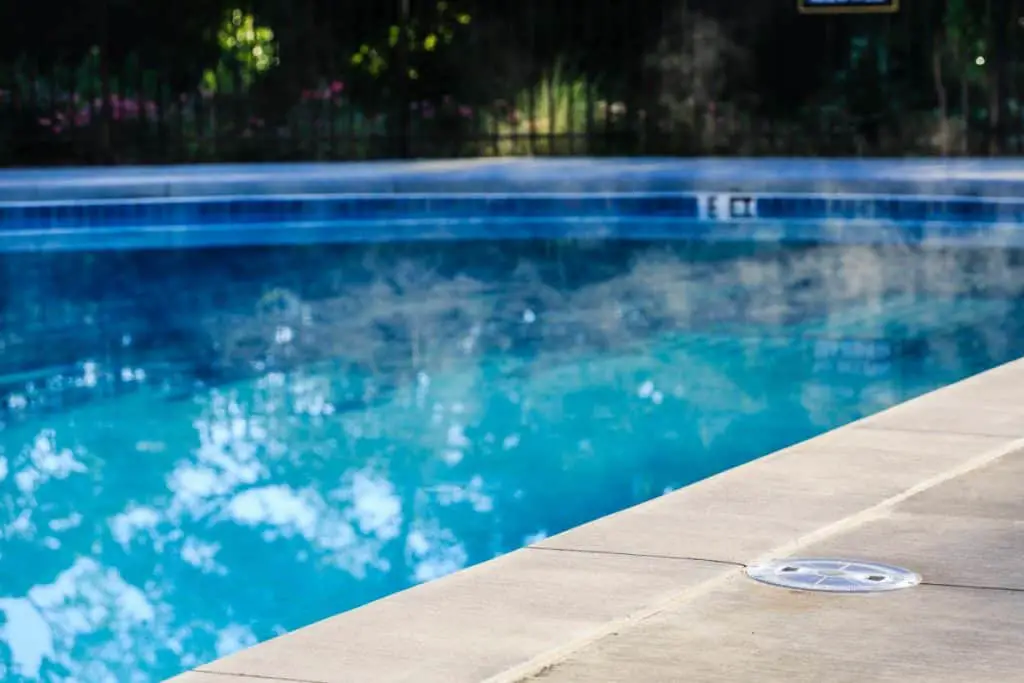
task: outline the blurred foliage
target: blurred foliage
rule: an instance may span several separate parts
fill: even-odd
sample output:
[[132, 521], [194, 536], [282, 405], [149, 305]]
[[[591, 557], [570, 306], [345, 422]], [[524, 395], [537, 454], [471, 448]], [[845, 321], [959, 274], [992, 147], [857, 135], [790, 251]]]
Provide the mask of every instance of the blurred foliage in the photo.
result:
[[1021, 150], [1024, 110], [1012, 83], [1024, 72], [1019, 35], [1024, 29], [1010, 0], [937, 0], [908, 7], [898, 16], [800, 17], [790, 0], [649, 0], [641, 10], [630, 0], [238, 0], [150, 0], [73, 0], [59, 16], [32, 2], [0, 5], [0, 21], [22, 30], [0, 44], [0, 164], [155, 162], [276, 159], [321, 159], [498, 154], [952, 154]]
[[[471, 24], [471, 15], [453, 9], [451, 3], [442, 0], [436, 3], [434, 16], [424, 19], [409, 17], [404, 26], [393, 24], [387, 28], [387, 37], [376, 44], [368, 42], [361, 44], [350, 60], [352, 66], [376, 78], [381, 76], [390, 68], [400, 61], [413, 62], [422, 54], [435, 53], [452, 45], [458, 28]], [[420, 77], [418, 67], [406, 65], [404, 76], [415, 81]]]
[[273, 30], [268, 27], [257, 25], [254, 15], [237, 8], [226, 12], [223, 22], [217, 32], [217, 42], [222, 52], [216, 68], [204, 70], [201, 86], [208, 92], [218, 92], [224, 84], [237, 85], [242, 91], [246, 91], [260, 75], [279, 63]]

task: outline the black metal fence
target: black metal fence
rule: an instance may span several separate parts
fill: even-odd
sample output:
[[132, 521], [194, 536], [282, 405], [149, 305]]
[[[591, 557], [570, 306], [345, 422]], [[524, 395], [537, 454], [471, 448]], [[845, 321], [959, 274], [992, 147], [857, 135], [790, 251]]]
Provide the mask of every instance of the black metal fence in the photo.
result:
[[1023, 73], [1021, 0], [907, 0], [898, 15], [799, 16], [795, 0], [353, 0], [68, 0], [62, 13], [43, 3], [8, 3], [0, 9], [0, 21], [20, 29], [21, 38], [0, 45], [0, 165], [364, 159], [514, 155], [796, 155], [1013, 154], [1021, 152], [1024, 111], [1016, 85]]

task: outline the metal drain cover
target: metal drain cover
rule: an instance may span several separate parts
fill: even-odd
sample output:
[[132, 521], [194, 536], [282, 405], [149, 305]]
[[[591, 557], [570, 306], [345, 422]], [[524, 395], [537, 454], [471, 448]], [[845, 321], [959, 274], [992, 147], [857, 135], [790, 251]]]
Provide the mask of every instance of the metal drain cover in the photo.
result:
[[892, 591], [914, 586], [920, 583], [921, 577], [913, 572], [899, 567], [878, 563], [853, 560], [818, 558], [790, 558], [749, 566], [745, 572], [750, 578], [769, 585], [800, 590], [842, 593], [858, 593]]

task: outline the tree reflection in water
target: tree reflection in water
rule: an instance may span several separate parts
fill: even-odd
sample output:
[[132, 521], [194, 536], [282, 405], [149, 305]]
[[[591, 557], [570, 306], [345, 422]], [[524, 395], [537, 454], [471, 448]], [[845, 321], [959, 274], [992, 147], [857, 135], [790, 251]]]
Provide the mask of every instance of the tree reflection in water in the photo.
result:
[[7, 298], [3, 321], [4, 407], [0, 440], [0, 670], [5, 680], [151, 681], [414, 584], [432, 579], [709, 475], [1022, 353], [1017, 254], [886, 249], [541, 244], [440, 246], [65, 256], [2, 261], [8, 289], [17, 281], [24, 296]]

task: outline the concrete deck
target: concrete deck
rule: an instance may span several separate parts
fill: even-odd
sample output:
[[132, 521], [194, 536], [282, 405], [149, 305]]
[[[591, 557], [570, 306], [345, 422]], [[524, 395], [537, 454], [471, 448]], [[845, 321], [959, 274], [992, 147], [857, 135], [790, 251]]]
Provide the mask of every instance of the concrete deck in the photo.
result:
[[[1024, 359], [977, 376], [645, 504], [564, 533], [539, 544], [257, 646], [173, 679], [175, 683], [364, 682], [667, 681], [913, 681], [978, 683], [1024, 681], [1024, 436]], [[742, 567], [759, 559], [823, 555], [879, 561], [903, 566], [921, 573], [925, 582], [913, 589], [869, 596], [807, 593], [763, 586], [744, 577]]]

